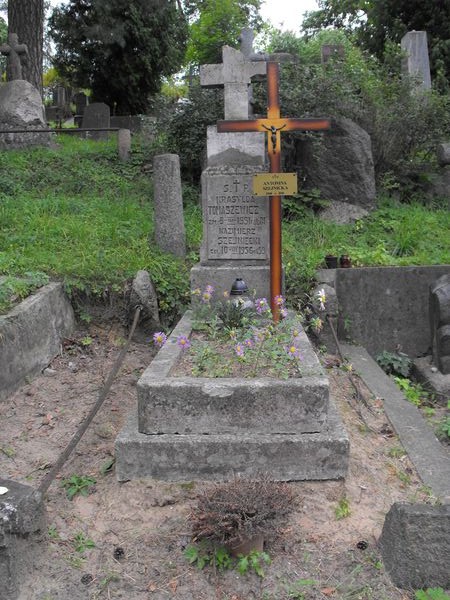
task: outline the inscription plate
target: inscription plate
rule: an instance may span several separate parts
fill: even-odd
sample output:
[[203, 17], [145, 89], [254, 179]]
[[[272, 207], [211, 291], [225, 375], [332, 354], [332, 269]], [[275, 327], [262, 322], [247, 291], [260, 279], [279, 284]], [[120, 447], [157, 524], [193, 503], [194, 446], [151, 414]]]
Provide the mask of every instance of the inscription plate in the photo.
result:
[[262, 173], [253, 175], [253, 192], [259, 196], [272, 196], [291, 195], [297, 193], [298, 189], [297, 184], [297, 173]]
[[269, 256], [269, 219], [268, 200], [254, 195], [252, 191], [252, 179], [253, 173], [239, 173], [237, 168], [237, 172], [224, 174], [208, 172], [204, 173], [204, 189], [206, 193], [204, 199], [204, 222], [206, 226], [206, 259], [211, 260], [267, 260]]

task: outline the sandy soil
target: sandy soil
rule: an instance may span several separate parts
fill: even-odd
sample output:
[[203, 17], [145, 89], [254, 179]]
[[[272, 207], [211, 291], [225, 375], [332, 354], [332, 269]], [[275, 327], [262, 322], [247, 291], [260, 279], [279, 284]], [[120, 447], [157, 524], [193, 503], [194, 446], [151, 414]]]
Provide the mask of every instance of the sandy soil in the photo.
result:
[[[149, 344], [133, 343], [108, 397], [87, 432], [47, 493], [46, 502], [48, 529], [22, 592], [20, 600], [79, 600], [101, 598], [202, 600], [367, 599], [406, 600], [414, 597], [413, 592], [394, 588], [384, 570], [376, 545], [385, 515], [394, 501], [432, 501], [409, 461], [402, 453], [399, 442], [385, 418], [381, 402], [362, 392], [372, 407], [373, 415], [359, 403], [370, 429], [363, 423], [354, 408], [355, 398], [347, 374], [334, 365], [329, 370], [332, 392], [351, 439], [350, 471], [346, 481], [290, 483], [298, 497], [297, 506], [286, 527], [265, 547], [272, 560], [262, 579], [252, 572], [240, 576], [236, 570], [217, 572], [211, 566], [201, 570], [188, 564], [183, 552], [190, 541], [188, 514], [202, 483], [169, 484], [150, 479], [117, 483], [113, 468], [102, 475], [100, 470], [113, 459], [115, 438], [127, 414], [135, 405], [135, 384], [155, 352]], [[117, 327], [91, 326], [65, 341], [62, 354], [53, 361], [46, 372], [25, 386], [0, 407], [0, 472], [4, 476], [36, 487], [62, 451], [93, 404], [124, 342], [125, 334]], [[70, 502], [61, 481], [75, 474], [94, 478], [97, 482], [87, 497], [78, 495]], [[337, 519], [336, 510], [344, 497], [348, 500], [351, 515]], [[331, 357], [324, 357], [330, 366], [336, 362]]]

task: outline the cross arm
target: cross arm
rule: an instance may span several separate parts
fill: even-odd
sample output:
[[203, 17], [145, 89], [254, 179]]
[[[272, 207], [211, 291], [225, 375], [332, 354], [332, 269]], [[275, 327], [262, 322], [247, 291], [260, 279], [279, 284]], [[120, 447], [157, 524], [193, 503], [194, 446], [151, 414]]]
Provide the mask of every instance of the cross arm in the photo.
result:
[[226, 132], [255, 132], [253, 131], [264, 132], [271, 131], [273, 127], [277, 131], [308, 131], [325, 130], [330, 129], [331, 124], [329, 119], [325, 118], [307, 118], [303, 119], [287, 118], [275, 118], [265, 119], [241, 120], [226, 120], [217, 122], [217, 130], [219, 133]]

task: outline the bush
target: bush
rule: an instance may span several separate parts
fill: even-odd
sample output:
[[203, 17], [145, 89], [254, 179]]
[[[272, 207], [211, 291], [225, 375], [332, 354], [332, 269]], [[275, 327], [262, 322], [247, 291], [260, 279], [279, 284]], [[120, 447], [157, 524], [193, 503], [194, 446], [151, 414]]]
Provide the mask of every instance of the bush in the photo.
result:
[[284, 521], [287, 515], [293, 508], [294, 493], [287, 483], [273, 481], [268, 475], [252, 478], [236, 477], [232, 481], [216, 484], [211, 488], [205, 490], [197, 497], [197, 504], [192, 510], [189, 517], [195, 541], [205, 540], [215, 545], [236, 545], [244, 540], [260, 534], [273, 534], [275, 529]]

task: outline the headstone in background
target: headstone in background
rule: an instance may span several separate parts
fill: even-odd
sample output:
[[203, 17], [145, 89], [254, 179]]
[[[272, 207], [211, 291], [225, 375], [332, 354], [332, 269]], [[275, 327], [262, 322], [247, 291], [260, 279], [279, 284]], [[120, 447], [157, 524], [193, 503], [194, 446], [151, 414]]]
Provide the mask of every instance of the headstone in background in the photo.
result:
[[404, 35], [401, 41], [401, 47], [406, 56], [402, 61], [402, 71], [418, 80], [417, 88], [422, 90], [431, 89], [431, 79], [428, 50], [427, 35], [426, 31], [411, 31]]
[[[14, 80], [0, 85], [0, 129], [37, 129], [46, 127], [41, 96], [38, 90], [31, 84], [24, 80]], [[9, 149], [36, 146], [49, 145], [52, 135], [48, 133], [12, 133], [10, 134], [0, 134], [0, 149]]]
[[[255, 197], [252, 192], [252, 174], [265, 170], [265, 137], [263, 133], [218, 133], [216, 125], [207, 128], [207, 165], [202, 175], [203, 242], [200, 253], [200, 263], [191, 270], [191, 287], [203, 289], [210, 283], [218, 292], [229, 291], [235, 279], [239, 277], [244, 279], [250, 290], [255, 290], [257, 295], [270, 297], [269, 261], [269, 199]], [[249, 119], [249, 87], [252, 76], [266, 74], [266, 62], [248, 60], [242, 52], [226, 46], [223, 49], [223, 63], [218, 65], [203, 65], [200, 69], [201, 84], [207, 87], [223, 85], [225, 89], [224, 100], [224, 114], [227, 119]]]
[[88, 98], [84, 92], [77, 92], [73, 97], [73, 101], [75, 104], [75, 110], [74, 123], [77, 127], [81, 127], [82, 122], [84, 113], [87, 106], [88, 106], [89, 102]]
[[129, 160], [131, 149], [131, 133], [129, 129], [119, 129], [118, 134], [118, 153], [120, 161], [126, 162]]
[[18, 43], [18, 35], [15, 33], [8, 33], [8, 42], [0, 46], [0, 53], [7, 56], [7, 81], [19, 80], [23, 80], [22, 71], [22, 61], [28, 57], [28, 49], [26, 45]]
[[[110, 107], [104, 103], [93, 103], [86, 106], [84, 112], [82, 122], [82, 128], [110, 128]], [[104, 140], [108, 138], [110, 132], [104, 131], [94, 131], [88, 132], [87, 136], [95, 140]]]
[[337, 205], [332, 212], [341, 212], [342, 205], [352, 205], [352, 212], [359, 213], [353, 207], [357, 207], [367, 210], [374, 208], [376, 193], [374, 165], [370, 135], [350, 119], [341, 117], [333, 119], [331, 130], [328, 135], [323, 137], [317, 145], [309, 139], [299, 139], [295, 141], [296, 163], [301, 169], [304, 179], [303, 190], [318, 189], [322, 198]]
[[322, 64], [326, 64], [331, 59], [343, 59], [345, 56], [345, 50], [343, 45], [339, 44], [326, 44], [321, 47], [321, 58]]
[[442, 143], [438, 145], [437, 150], [437, 159], [440, 166], [443, 167], [450, 165], [450, 143], [448, 142], [446, 143]]
[[175, 154], [156, 155], [153, 162], [154, 208], [155, 240], [157, 245], [163, 250], [181, 258], [186, 256], [186, 243], [182, 194], [179, 156]]
[[111, 127], [122, 129], [129, 129], [133, 133], [141, 133], [143, 126], [143, 116], [141, 115], [122, 116], [112, 115], [110, 118]]

